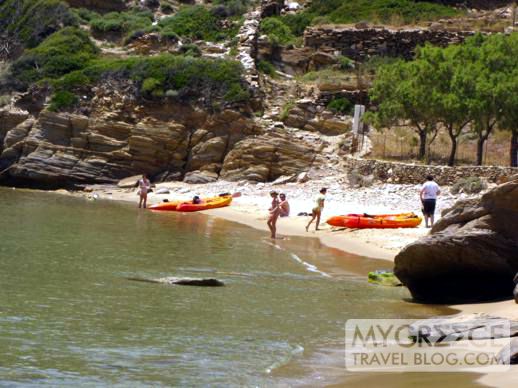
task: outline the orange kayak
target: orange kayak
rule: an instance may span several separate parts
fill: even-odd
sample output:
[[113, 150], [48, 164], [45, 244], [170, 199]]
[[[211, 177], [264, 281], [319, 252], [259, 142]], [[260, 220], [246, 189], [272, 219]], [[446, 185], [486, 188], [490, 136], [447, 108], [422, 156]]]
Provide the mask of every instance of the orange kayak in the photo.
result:
[[330, 225], [340, 227], [344, 227], [357, 229], [368, 228], [410, 228], [417, 227], [422, 222], [422, 218], [413, 213], [392, 214], [376, 215], [370, 215], [363, 213], [365, 214], [351, 214], [332, 217], [326, 221]]
[[232, 196], [224, 196], [218, 197], [203, 199], [200, 204], [193, 204], [192, 201], [180, 203], [175, 210], [182, 212], [191, 212], [211, 209], [223, 207], [230, 205], [232, 201]]
[[168, 202], [164, 202], [157, 204], [152, 205], [148, 207], [150, 210], [163, 211], [176, 211], [177, 209], [178, 204], [182, 203], [182, 201], [172, 201]]

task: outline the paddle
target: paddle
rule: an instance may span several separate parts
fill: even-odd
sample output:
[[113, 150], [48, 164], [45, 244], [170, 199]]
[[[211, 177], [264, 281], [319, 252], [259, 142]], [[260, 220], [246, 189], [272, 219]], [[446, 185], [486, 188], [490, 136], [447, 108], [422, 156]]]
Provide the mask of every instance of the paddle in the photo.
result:
[[222, 193], [217, 196], [222, 197], [232, 196], [232, 198], [238, 198], [242, 196], [242, 193], [240, 192], [231, 193], [227, 192], [228, 193]]

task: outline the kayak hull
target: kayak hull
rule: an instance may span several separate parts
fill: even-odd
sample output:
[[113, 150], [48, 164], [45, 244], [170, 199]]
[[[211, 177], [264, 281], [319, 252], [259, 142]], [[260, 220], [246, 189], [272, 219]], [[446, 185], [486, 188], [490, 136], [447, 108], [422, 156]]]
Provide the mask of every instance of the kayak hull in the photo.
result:
[[413, 213], [403, 213], [399, 214], [370, 215], [360, 214], [351, 214], [332, 217], [326, 221], [330, 226], [343, 227], [357, 229], [373, 228], [378, 229], [410, 228], [416, 227], [422, 222], [422, 218]]
[[172, 201], [170, 202], [164, 202], [157, 204], [152, 205], [148, 207], [148, 209], [156, 211], [176, 211], [177, 207], [181, 202], [182, 201]]
[[232, 201], [232, 196], [226, 196], [224, 197], [219, 197], [204, 199], [201, 203], [197, 204], [193, 204], [192, 202], [188, 202], [180, 203], [177, 207], [177, 211], [182, 212], [192, 212], [224, 207], [229, 206]]

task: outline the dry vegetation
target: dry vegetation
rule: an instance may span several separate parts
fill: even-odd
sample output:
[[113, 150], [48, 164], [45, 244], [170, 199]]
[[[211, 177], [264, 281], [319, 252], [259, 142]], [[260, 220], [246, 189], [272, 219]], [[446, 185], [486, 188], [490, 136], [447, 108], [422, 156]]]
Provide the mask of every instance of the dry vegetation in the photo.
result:
[[[411, 128], [403, 127], [399, 127], [391, 130], [379, 131], [374, 131], [369, 136], [372, 142], [373, 147], [371, 157], [378, 159], [389, 160], [420, 162], [417, 158], [418, 150], [418, 139], [414, 132]], [[494, 165], [509, 166], [509, 145], [511, 136], [510, 132], [502, 131], [496, 131], [488, 140], [486, 146], [486, 152], [484, 158], [484, 165]], [[446, 133], [441, 132], [434, 141], [431, 148], [431, 164], [447, 164], [450, 148], [450, 142]], [[457, 165], [474, 165], [476, 161], [476, 140], [468, 138], [470, 136], [463, 136], [459, 144], [457, 160]]]

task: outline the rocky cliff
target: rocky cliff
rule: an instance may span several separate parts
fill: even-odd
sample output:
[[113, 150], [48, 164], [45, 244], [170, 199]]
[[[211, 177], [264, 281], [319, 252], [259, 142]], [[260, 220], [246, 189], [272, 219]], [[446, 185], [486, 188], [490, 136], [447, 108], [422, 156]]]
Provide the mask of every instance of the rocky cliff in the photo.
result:
[[61, 187], [93, 182], [104, 183], [114, 182], [125, 177], [146, 172], [158, 180], [185, 180], [191, 183], [202, 183], [217, 180], [221, 173], [225, 178], [235, 180], [246, 179], [256, 181], [265, 181], [306, 170], [312, 165], [314, 152], [311, 146], [287, 133], [278, 135], [267, 133], [255, 123], [252, 118], [238, 111], [228, 109], [213, 114], [188, 105], [162, 103], [137, 106], [129, 112], [125, 107], [124, 112], [114, 110], [90, 111], [88, 116], [75, 113], [56, 113], [45, 110], [35, 115], [20, 109], [0, 110], [0, 178], [6, 181], [38, 187]]
[[427, 302], [467, 302], [487, 300], [498, 298], [512, 298], [514, 285], [513, 279], [518, 270], [518, 175], [510, 181], [488, 192], [480, 200], [460, 201], [451, 208], [445, 211], [441, 220], [433, 227], [431, 234], [404, 248], [395, 258], [395, 274], [409, 289], [415, 299]]

